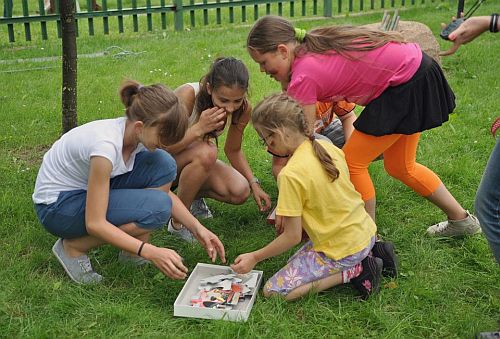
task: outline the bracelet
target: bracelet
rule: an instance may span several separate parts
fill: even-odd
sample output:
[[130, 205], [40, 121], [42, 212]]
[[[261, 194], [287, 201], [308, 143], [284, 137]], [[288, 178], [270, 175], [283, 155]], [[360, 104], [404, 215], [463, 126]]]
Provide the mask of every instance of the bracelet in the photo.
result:
[[493, 33], [497, 33], [498, 31], [498, 16], [500, 16], [496, 13], [493, 13], [491, 16], [490, 24], [489, 27], [489, 31]]
[[260, 180], [256, 177], [254, 176], [249, 182], [250, 187], [253, 183], [258, 183], [256, 184], [260, 185]]
[[137, 255], [140, 256], [141, 256], [141, 252], [145, 244], [145, 242], [143, 241], [140, 246], [137, 252]]

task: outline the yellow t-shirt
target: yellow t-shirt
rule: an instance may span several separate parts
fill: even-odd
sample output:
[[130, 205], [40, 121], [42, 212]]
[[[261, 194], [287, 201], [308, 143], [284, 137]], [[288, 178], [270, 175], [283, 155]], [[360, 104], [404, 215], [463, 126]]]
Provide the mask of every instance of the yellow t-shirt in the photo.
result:
[[371, 239], [376, 233], [376, 225], [365, 210], [361, 196], [355, 189], [349, 178], [349, 173], [343, 152], [335, 146], [326, 141], [318, 140], [328, 152], [340, 173], [339, 177], [332, 183], [326, 171], [315, 154], [310, 141], [306, 139], [296, 150], [278, 176], [279, 195], [276, 212], [277, 215], [293, 217], [302, 216], [302, 225], [312, 242], [315, 251], [322, 252], [332, 259], [339, 260], [360, 251], [369, 245]]

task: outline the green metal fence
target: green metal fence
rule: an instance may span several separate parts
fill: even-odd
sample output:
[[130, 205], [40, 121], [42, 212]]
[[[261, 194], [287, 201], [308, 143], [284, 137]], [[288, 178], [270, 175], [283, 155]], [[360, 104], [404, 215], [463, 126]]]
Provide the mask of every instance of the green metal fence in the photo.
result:
[[[148, 31], [174, 29], [178, 31], [183, 30], [185, 26], [220, 24], [224, 22], [233, 23], [242, 23], [252, 21], [265, 14], [274, 14], [292, 17], [301, 16], [320, 16], [329, 17], [335, 14], [387, 8], [400, 8], [409, 5], [415, 5], [417, 1], [423, 4], [426, 0], [274, 0], [122, 0], [100, 0], [100, 10], [93, 11], [92, 0], [75, 0], [79, 10], [76, 14], [78, 35], [78, 22], [85, 22], [89, 35], [94, 35], [97, 28], [107, 35], [114, 30], [122, 33], [126, 30], [137, 32], [144, 26]], [[59, 0], [55, 1], [54, 14], [48, 14], [44, 7], [44, 0], [4, 0], [3, 15], [0, 19], [0, 39], [4, 40], [7, 35], [9, 42], [15, 42], [16, 35], [21, 36], [20, 32], [24, 31], [24, 40], [31, 41], [34, 35], [38, 35], [45, 41], [54, 29], [50, 30], [47, 26], [56, 24], [57, 37], [61, 37], [59, 9]]]

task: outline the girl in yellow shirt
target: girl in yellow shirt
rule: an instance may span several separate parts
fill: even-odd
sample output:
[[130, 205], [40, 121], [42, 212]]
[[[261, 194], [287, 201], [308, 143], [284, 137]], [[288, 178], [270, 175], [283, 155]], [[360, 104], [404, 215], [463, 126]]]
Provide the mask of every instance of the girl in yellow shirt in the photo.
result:
[[279, 294], [290, 300], [305, 295], [311, 290], [320, 291], [343, 283], [352, 282], [365, 298], [379, 291], [383, 261], [370, 255], [376, 239], [376, 225], [366, 212], [361, 197], [350, 181], [347, 165], [342, 151], [327, 141], [316, 140], [313, 132], [306, 123], [302, 107], [295, 100], [282, 93], [271, 95], [258, 104], [252, 114], [252, 122], [258, 134], [273, 153], [284, 156], [290, 154], [290, 160], [277, 176], [279, 193], [276, 211], [276, 224], [282, 231], [280, 235], [266, 246], [256, 251], [239, 255], [232, 266], [237, 273], [247, 273], [260, 261], [280, 254], [300, 243], [303, 229], [310, 238], [289, 260], [286, 266], [280, 270], [265, 284], [264, 295]]

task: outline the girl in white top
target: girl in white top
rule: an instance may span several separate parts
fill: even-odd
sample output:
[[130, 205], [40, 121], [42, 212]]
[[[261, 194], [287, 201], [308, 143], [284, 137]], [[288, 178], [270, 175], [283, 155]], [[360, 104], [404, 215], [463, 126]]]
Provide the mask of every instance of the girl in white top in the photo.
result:
[[[250, 119], [251, 106], [246, 98], [248, 86], [248, 71], [243, 62], [231, 57], [216, 59], [207, 74], [202, 78], [200, 83], [182, 85], [174, 91], [187, 107], [187, 112], [191, 113], [191, 124], [185, 136], [180, 143], [166, 148], [174, 157], [177, 163], [177, 193], [181, 201], [187, 206], [191, 206], [193, 200], [205, 197], [232, 204], [241, 204], [246, 201], [251, 192], [261, 212], [270, 208], [271, 201], [267, 193], [260, 187], [260, 183], [254, 175], [241, 148], [244, 130]], [[225, 153], [231, 165], [229, 166], [217, 159], [217, 137], [222, 134], [228, 121], [230, 121], [224, 148]], [[175, 220], [169, 226], [170, 232], [178, 234], [187, 241], [193, 240], [187, 231], [182, 232], [182, 222]], [[180, 232], [175, 231], [180, 228]]]
[[173, 250], [155, 246], [149, 243], [149, 236], [152, 231], [161, 228], [172, 214], [188, 228], [206, 249], [211, 259], [215, 261], [218, 253], [225, 262], [224, 247], [217, 237], [198, 222], [170, 190], [176, 171], [175, 161], [168, 153], [158, 148], [177, 142], [183, 138], [188, 124], [183, 106], [173, 92], [162, 85], [143, 86], [134, 81], [127, 81], [120, 90], [121, 99], [126, 108], [126, 117], [114, 119], [94, 121], [76, 128], [63, 135], [45, 155], [37, 177], [33, 199], [37, 215], [44, 227], [59, 238], [53, 247], [53, 252], [72, 280], [78, 283], [95, 283], [102, 280], [102, 276], [93, 271], [87, 252], [91, 249], [107, 243], [122, 249], [118, 260], [135, 263], [139, 265], [150, 261], [166, 275], [174, 279], [182, 279], [186, 277], [187, 268], [183, 265], [181, 257]]

